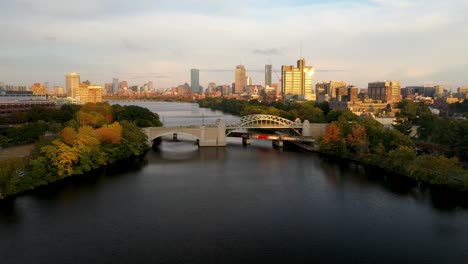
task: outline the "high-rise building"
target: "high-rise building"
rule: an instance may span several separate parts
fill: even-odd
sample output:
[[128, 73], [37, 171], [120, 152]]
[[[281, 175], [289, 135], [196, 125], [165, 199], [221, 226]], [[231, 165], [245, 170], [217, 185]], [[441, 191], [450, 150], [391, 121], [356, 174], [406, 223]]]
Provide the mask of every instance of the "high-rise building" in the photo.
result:
[[110, 92], [111, 93], [117, 93], [119, 89], [119, 79], [117, 78], [113, 78], [113, 82], [111, 83], [113, 83], [112, 88]]
[[120, 81], [119, 85], [120, 89], [128, 89], [128, 82], [126, 81]]
[[235, 71], [235, 93], [237, 94], [241, 94], [245, 91], [246, 81], [246, 70], [244, 66], [242, 65], [237, 65]]
[[399, 81], [384, 81], [382, 82], [378, 82], [368, 83], [368, 94], [369, 98], [375, 100], [379, 100], [383, 102], [392, 103], [396, 103], [401, 101], [401, 87]]
[[271, 87], [272, 85], [272, 65], [265, 65], [265, 87]]
[[93, 85], [88, 81], [87, 81], [80, 84], [79, 87], [75, 92], [76, 96], [75, 97], [79, 102], [84, 104], [87, 103], [93, 103], [102, 102], [102, 86], [100, 85]]
[[190, 89], [192, 93], [200, 93], [201, 91], [200, 92], [199, 74], [199, 69], [191, 69], [191, 85]]
[[306, 66], [304, 58], [297, 61], [297, 67], [282, 65], [282, 90], [285, 96], [297, 96], [301, 97], [306, 100], [316, 100], [315, 96], [315, 92], [313, 88], [312, 79], [314, 71], [313, 66]]
[[64, 88], [61, 86], [54, 86], [53, 89], [53, 94], [56, 95], [63, 95], [64, 93]]
[[252, 85], [252, 78], [250, 76], [246, 76], [246, 86]]
[[216, 84], [215, 82], [211, 82], [208, 84], [208, 88], [207, 92], [210, 93], [214, 92], [216, 88]]
[[80, 84], [80, 75], [74, 72], [65, 75], [66, 87], [66, 91], [68, 96], [73, 98], [76, 97], [76, 92], [79, 88]]
[[316, 94], [316, 98], [318, 102], [328, 101], [332, 99], [337, 97], [337, 90], [339, 94], [341, 96], [345, 95], [344, 89], [345, 91], [347, 86], [346, 82], [341, 81], [337, 81], [329, 80], [331, 81], [320, 82], [316, 83], [315, 90]]
[[148, 84], [148, 88], [149, 92], [154, 92], [154, 85], [152, 81], [149, 81]]

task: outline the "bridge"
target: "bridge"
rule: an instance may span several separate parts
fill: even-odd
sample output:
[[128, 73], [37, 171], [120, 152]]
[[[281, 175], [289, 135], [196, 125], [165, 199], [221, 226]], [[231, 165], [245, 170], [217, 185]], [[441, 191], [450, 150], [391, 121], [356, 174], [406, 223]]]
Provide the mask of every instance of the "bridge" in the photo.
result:
[[[263, 139], [280, 140], [293, 140], [307, 142], [313, 142], [314, 138], [320, 135], [324, 135], [326, 124], [312, 124], [306, 119], [303, 123], [298, 119], [292, 121], [278, 116], [259, 114], [242, 116], [239, 121], [234, 123], [226, 124], [222, 119], [218, 119], [215, 124], [204, 126], [194, 126], [160, 127], [150, 127], [141, 129], [148, 137], [148, 144], [151, 146], [154, 140], [163, 136], [171, 136], [176, 140], [178, 135], [188, 135], [197, 140], [199, 147], [222, 146], [226, 146], [226, 137], [233, 136], [235, 130], [254, 129], [267, 129], [288, 130], [293, 131], [297, 136], [290, 135], [268, 136], [268, 138], [260, 136], [255, 138]], [[243, 142], [247, 144], [250, 140], [249, 135], [243, 136]]]

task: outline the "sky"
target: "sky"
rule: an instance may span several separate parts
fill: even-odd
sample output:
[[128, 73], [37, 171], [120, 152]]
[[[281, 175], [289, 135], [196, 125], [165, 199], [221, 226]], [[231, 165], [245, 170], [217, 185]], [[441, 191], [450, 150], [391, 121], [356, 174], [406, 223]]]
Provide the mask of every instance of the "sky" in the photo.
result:
[[[369, 81], [400, 80], [402, 86], [417, 85], [445, 85], [451, 89], [468, 84], [468, 1], [464, 0], [283, 0], [240, 0], [232, 1], [210, 0], [82, 0], [78, 1], [56, 0], [10, 0], [0, 2], [0, 82], [28, 86], [35, 82], [47, 82], [51, 85], [65, 85], [64, 75], [70, 72], [80, 73], [81, 79], [100, 84], [112, 82], [112, 78], [118, 78], [132, 84], [142, 84], [152, 80], [157, 88], [173, 87], [190, 81], [190, 68], [200, 68], [200, 84], [205, 87], [208, 83], [227, 84], [234, 82], [235, 65], [244, 64], [254, 84], [264, 84], [264, 64], [272, 64], [275, 72], [280, 75], [281, 65], [294, 65], [301, 56], [316, 69], [314, 81], [341, 80], [365, 89]], [[277, 75], [273, 73], [273, 83], [278, 81]]]

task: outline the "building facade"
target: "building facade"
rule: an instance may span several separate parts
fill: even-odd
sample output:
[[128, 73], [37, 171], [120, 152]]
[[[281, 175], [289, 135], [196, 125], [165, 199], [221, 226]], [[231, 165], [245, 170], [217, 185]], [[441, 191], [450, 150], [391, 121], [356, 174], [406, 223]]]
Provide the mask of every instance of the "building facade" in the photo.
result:
[[315, 92], [312, 85], [314, 71], [312, 66], [306, 66], [305, 59], [301, 59], [297, 61], [297, 67], [282, 65], [282, 90], [285, 97], [297, 96], [303, 99], [308, 100], [316, 100]]
[[401, 101], [401, 87], [399, 81], [384, 81], [382, 82], [373, 82], [368, 84], [368, 95], [370, 99], [375, 100], [379, 100], [383, 102], [392, 103], [396, 103]]
[[271, 87], [272, 85], [272, 65], [265, 65], [265, 87]]
[[74, 72], [73, 72], [71, 73], [70, 73], [65, 76], [66, 82], [66, 91], [68, 96], [73, 98], [76, 96], [76, 92], [79, 88], [80, 84], [80, 75]]
[[346, 95], [347, 95], [347, 85], [345, 82], [341, 81], [337, 81], [329, 80], [331, 81], [322, 82], [318, 82], [315, 87], [315, 91], [317, 100], [318, 102], [329, 101], [334, 98], [337, 98], [337, 95], [341, 96]]
[[235, 71], [235, 93], [237, 94], [241, 94], [245, 91], [246, 81], [246, 70], [244, 66], [242, 65], [237, 65]]
[[200, 90], [199, 73], [199, 69], [191, 69], [191, 86], [190, 86], [192, 94], [193, 93], [198, 93], [202, 92]]

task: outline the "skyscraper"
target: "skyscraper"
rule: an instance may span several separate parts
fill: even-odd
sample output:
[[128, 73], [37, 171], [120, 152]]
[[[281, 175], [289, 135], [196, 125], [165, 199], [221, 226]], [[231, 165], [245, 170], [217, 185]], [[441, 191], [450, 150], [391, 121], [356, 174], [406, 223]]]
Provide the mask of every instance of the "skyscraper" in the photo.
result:
[[270, 88], [272, 85], [272, 65], [265, 65], [265, 87], [269, 86]]
[[236, 66], [235, 75], [235, 93], [237, 94], [241, 94], [244, 92], [246, 84], [246, 70], [244, 66], [242, 65], [238, 65]]
[[252, 85], [252, 78], [250, 76], [246, 76], [246, 86]]
[[191, 69], [191, 85], [190, 89], [192, 93], [200, 93], [201, 91], [200, 92], [199, 75], [199, 69]]
[[65, 75], [66, 87], [66, 91], [68, 96], [73, 98], [76, 96], [76, 92], [79, 88], [80, 84], [80, 75], [74, 72]]
[[111, 93], [117, 93], [119, 88], [119, 79], [117, 78], [113, 78], [113, 82], [112, 89]]
[[282, 90], [285, 96], [293, 96], [297, 95], [301, 97], [306, 100], [316, 100], [315, 95], [313, 88], [312, 82], [312, 78], [314, 71], [312, 66], [306, 66], [304, 58], [297, 61], [297, 67], [282, 65]]

